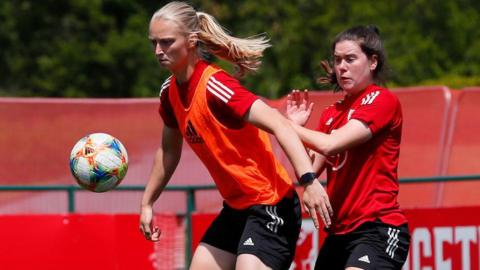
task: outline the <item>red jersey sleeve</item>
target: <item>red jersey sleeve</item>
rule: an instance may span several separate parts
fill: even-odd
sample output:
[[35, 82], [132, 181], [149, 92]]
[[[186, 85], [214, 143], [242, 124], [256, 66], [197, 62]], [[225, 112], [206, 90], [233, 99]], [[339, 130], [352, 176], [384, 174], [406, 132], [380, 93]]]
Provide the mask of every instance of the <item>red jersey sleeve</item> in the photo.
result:
[[222, 70], [211, 77], [207, 85], [207, 99], [210, 109], [216, 118], [223, 124], [230, 127], [237, 127], [242, 126], [244, 122], [243, 118], [253, 103], [258, 97], [242, 86], [239, 81]]
[[168, 94], [170, 83], [171, 77], [169, 77], [163, 84], [160, 93], [160, 100], [159, 113], [165, 125], [172, 128], [178, 128], [178, 123], [175, 117], [172, 106], [169, 99], [169, 94]]
[[332, 107], [335, 105], [331, 105], [324, 108], [320, 116], [318, 124], [316, 130], [325, 133], [327, 133], [327, 130], [326, 126], [329, 121], [329, 118], [331, 118], [332, 112]]
[[365, 123], [373, 134], [379, 133], [377, 132], [390, 124], [395, 124], [396, 121], [401, 121], [401, 118], [397, 118], [400, 108], [400, 104], [396, 96], [387, 90], [383, 89], [378, 89], [367, 94], [362, 100], [359, 106], [352, 114], [351, 119], [356, 119]]

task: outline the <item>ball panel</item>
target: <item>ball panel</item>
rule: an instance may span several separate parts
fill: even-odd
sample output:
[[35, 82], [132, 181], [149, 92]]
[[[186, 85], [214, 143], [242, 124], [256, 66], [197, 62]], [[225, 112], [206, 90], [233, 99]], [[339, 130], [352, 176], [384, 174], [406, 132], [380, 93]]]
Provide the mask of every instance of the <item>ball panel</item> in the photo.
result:
[[128, 164], [124, 162], [118, 169], [117, 176], [118, 178], [123, 179], [125, 176], [127, 172], [128, 168]]
[[88, 136], [90, 142], [93, 144], [97, 146], [100, 145], [109, 145], [112, 140], [113, 142], [113, 138], [111, 135], [104, 133], [95, 133]]
[[108, 176], [110, 177], [106, 178], [102, 181], [97, 184], [94, 189], [95, 192], [105, 192], [114, 188], [120, 183], [119, 179], [115, 176]]
[[76, 161], [73, 168], [74, 175], [77, 176], [77, 179], [85, 183], [87, 183], [91, 181], [93, 177], [92, 176], [93, 167], [91, 163], [88, 158], [83, 157], [79, 157], [75, 159]]
[[112, 141], [111, 148], [114, 149], [124, 157], [125, 162], [129, 163], [128, 162], [128, 155], [126, 150], [122, 143], [117, 139], [115, 139]]
[[87, 139], [87, 137], [83, 137], [85, 138], [80, 139], [74, 146], [71, 152], [70, 157], [71, 159], [75, 157], [79, 153], [83, 151], [84, 150], [82, 150], [86, 143]]
[[107, 148], [97, 152], [96, 156], [94, 158], [95, 163], [98, 168], [99, 169], [107, 171], [112, 171], [118, 168], [122, 163], [122, 161], [121, 154], [116, 152], [109, 148]]

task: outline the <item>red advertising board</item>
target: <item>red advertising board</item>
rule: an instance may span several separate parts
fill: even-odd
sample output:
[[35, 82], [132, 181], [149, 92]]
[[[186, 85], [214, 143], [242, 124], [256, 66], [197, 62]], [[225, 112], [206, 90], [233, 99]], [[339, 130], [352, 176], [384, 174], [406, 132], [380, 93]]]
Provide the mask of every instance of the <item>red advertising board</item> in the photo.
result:
[[[409, 256], [403, 270], [433, 270], [437, 269], [454, 270], [464, 270], [479, 269], [480, 239], [480, 207], [461, 207], [457, 208], [429, 209], [411, 209], [405, 211], [409, 221], [409, 226], [412, 237]], [[307, 217], [303, 218], [302, 230], [297, 245], [296, 256], [290, 270], [308, 270], [313, 269], [314, 263], [325, 234], [322, 230], [316, 230], [311, 220]], [[192, 220], [193, 234], [193, 249], [198, 244], [204, 231], [216, 215], [210, 214], [195, 214]]]
[[[185, 235], [182, 220], [174, 215], [159, 215], [156, 221], [162, 231], [161, 240], [155, 244], [143, 239], [138, 228], [138, 215], [92, 215], [70, 214], [66, 215], [0, 215], [0, 269], [25, 270], [29, 269], [48, 270], [82, 270], [163, 269], [184, 269], [184, 251]], [[459, 207], [436, 209], [413, 209], [405, 211], [409, 220], [412, 237], [410, 252], [403, 270], [433, 270], [438, 269], [467, 270], [480, 268], [480, 207]], [[323, 231], [314, 229], [311, 219], [304, 217], [302, 231], [298, 241], [296, 256], [290, 270], [312, 269], [322, 241], [325, 236]], [[192, 219], [192, 241], [195, 248], [215, 214], [195, 214]]]
[[420, 209], [405, 211], [410, 221], [410, 229], [412, 236], [411, 246], [408, 260], [403, 270], [428, 270], [443, 269], [462, 270], [479, 269], [480, 207], [457, 207], [455, 208], [429, 209]]
[[[81, 215], [71, 214], [67, 215], [12, 215], [0, 216], [0, 269], [11, 270], [26, 270], [30, 269], [45, 270], [123, 270], [140, 269], [144, 270], [171, 269], [176, 269], [173, 238], [168, 236], [175, 235], [175, 230], [166, 229], [163, 241], [155, 244], [144, 239], [139, 230], [139, 215]], [[155, 217], [163, 224], [162, 229], [171, 225], [178, 227], [177, 219], [175, 215]]]

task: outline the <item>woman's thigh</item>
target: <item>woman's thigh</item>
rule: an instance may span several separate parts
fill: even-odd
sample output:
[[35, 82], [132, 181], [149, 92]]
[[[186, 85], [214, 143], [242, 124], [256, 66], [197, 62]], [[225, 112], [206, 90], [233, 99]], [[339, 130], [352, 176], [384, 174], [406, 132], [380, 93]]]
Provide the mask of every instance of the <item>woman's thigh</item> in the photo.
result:
[[189, 269], [192, 270], [205, 270], [203, 269], [220, 270], [235, 269], [236, 255], [204, 243], [200, 243], [195, 252], [193, 256], [191, 264]]

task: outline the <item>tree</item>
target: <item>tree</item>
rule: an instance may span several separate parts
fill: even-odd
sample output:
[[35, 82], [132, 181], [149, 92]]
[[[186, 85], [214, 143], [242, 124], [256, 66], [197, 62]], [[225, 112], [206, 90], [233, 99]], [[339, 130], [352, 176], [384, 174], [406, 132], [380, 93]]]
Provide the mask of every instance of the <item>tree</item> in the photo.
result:
[[[385, 43], [388, 59], [392, 70], [390, 86], [403, 86], [427, 84], [441, 84], [459, 88], [479, 83], [480, 73], [480, 2], [473, 0], [453, 0], [437, 1], [417, 0], [398, 1], [341, 0], [337, 1], [317, 0], [276, 1], [266, 0], [224, 1], [196, 0], [191, 4], [213, 15], [235, 36], [244, 37], [265, 33], [270, 37], [273, 46], [266, 51], [260, 72], [242, 79], [247, 88], [263, 96], [273, 98], [283, 95], [293, 89], [329, 89], [329, 86], [320, 86], [314, 80], [323, 73], [318, 63], [324, 59], [329, 59], [331, 52], [331, 43], [335, 35], [349, 27], [361, 24], [374, 24], [378, 26]], [[153, 3], [149, 1], [123, 0], [83, 0], [61, 1], [48, 0], [40, 1], [0, 1], [0, 77], [0, 95], [16, 96], [87, 97], [135, 97], [156, 96], [160, 85], [169, 74], [158, 67], [147, 38], [148, 24], [153, 12], [167, 2]], [[219, 59], [215, 59], [218, 64], [232, 71], [229, 65]]]

